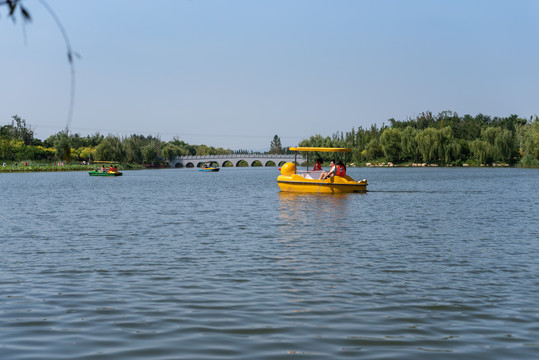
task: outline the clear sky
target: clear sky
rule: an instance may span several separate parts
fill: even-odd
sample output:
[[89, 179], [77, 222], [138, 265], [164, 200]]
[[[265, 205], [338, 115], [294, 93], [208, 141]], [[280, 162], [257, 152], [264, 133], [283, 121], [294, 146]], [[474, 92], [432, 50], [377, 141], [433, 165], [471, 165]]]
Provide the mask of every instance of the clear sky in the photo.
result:
[[[284, 146], [295, 146], [301, 140], [316, 134], [326, 136], [360, 127], [380, 126], [389, 119], [404, 120], [425, 111], [440, 112], [449, 109], [460, 114], [506, 116], [513, 114], [528, 118], [539, 113], [539, 0], [198, 0], [46, 0], [64, 25], [73, 49], [82, 57], [75, 60], [75, 105], [69, 132], [85, 135], [97, 133], [121, 136], [135, 134], [159, 136], [164, 142], [176, 137], [189, 143], [236, 149], [266, 150], [277, 133]], [[0, 8], [0, 125], [10, 124], [12, 115], [19, 115], [31, 125], [37, 137], [43, 139], [64, 129], [68, 118], [70, 86], [70, 72], [63, 38], [53, 19], [38, 0], [27, 0], [23, 3], [31, 13], [34, 21], [24, 26], [20, 18], [15, 24], [8, 19], [6, 8]]]

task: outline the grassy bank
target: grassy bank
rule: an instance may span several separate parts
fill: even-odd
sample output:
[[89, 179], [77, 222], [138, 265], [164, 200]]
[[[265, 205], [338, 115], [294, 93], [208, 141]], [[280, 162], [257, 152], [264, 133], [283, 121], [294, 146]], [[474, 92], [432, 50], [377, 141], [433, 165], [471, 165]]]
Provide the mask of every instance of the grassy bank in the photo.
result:
[[[20, 163], [5, 163], [0, 166], [0, 173], [29, 172], [42, 172], [87, 171], [93, 170], [99, 166], [95, 164], [71, 164], [43, 163], [29, 162], [27, 163], [24, 162]], [[133, 170], [144, 169], [139, 165], [123, 164], [117, 167], [120, 170]]]

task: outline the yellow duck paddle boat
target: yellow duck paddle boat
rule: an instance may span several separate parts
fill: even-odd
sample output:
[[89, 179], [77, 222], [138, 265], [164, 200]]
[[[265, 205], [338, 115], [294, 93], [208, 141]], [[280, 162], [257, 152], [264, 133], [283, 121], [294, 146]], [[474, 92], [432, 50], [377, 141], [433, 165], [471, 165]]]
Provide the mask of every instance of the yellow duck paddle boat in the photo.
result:
[[[281, 191], [309, 193], [342, 193], [367, 192], [367, 179], [357, 181], [345, 174], [342, 177], [340, 171], [336, 171], [336, 167], [328, 172], [321, 170], [309, 170], [308, 166], [309, 162], [307, 157], [307, 171], [298, 171], [295, 163], [289, 162], [285, 163], [281, 168], [281, 174], [277, 179], [278, 185]], [[335, 153], [334, 165], [337, 163], [336, 159], [337, 153], [344, 153], [346, 159], [346, 153], [353, 151], [348, 148], [333, 148], [311, 147], [293, 147], [289, 149], [296, 152], [331, 152]]]

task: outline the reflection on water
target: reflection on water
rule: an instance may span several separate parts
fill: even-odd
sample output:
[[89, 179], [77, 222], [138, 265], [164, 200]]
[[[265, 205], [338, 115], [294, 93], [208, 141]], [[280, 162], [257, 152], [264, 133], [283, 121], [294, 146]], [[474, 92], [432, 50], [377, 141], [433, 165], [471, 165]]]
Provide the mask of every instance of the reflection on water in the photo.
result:
[[[288, 276], [282, 278], [283, 295], [288, 300], [290, 309], [287, 313], [287, 317], [292, 323], [318, 314], [336, 311], [338, 307], [337, 303], [332, 300], [336, 282], [343, 281], [343, 275], [340, 270], [344, 259], [342, 255], [345, 251], [342, 238], [347, 236], [347, 220], [351, 199], [360, 194], [308, 194], [285, 192], [280, 192], [278, 196], [279, 202], [279, 258], [278, 264]], [[306, 352], [305, 356], [316, 356], [316, 353]], [[334, 309], [330, 310], [331, 305]]]
[[361, 210], [362, 199], [366, 199], [366, 194], [362, 193], [326, 194], [306, 194], [286, 192], [279, 192], [279, 219], [281, 220], [280, 233], [282, 241], [317, 241], [334, 242], [338, 244], [347, 244], [357, 233], [357, 222], [362, 215]]
[[348, 215], [349, 198], [364, 195], [366, 194], [357, 193], [349, 194], [345, 193], [341, 194], [307, 194], [288, 192], [279, 192], [279, 215], [281, 219], [296, 226], [300, 225], [309, 219], [309, 223], [313, 221], [317, 224], [331, 226], [332, 224], [337, 225], [346, 220]]

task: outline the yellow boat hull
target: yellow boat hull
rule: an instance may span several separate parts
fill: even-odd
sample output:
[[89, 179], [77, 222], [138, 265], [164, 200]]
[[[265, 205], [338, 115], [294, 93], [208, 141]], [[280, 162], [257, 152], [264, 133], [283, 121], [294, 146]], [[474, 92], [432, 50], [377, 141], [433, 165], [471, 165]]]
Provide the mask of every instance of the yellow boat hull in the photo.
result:
[[309, 179], [297, 174], [292, 174], [290, 175], [280, 175], [277, 179], [278, 185], [281, 191], [309, 193], [329, 193], [333, 194], [338, 193], [346, 193], [367, 192], [367, 180], [356, 181], [349, 176], [334, 176], [324, 180]]

